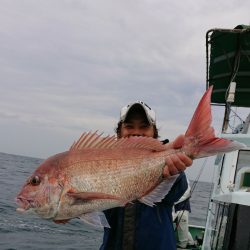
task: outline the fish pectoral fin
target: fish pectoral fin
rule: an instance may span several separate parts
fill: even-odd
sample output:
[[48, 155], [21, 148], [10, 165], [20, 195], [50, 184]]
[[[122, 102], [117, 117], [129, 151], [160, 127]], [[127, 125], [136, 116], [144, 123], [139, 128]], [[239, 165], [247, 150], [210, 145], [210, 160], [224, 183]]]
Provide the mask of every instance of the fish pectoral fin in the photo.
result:
[[98, 192], [73, 192], [69, 191], [67, 194], [67, 195], [76, 199], [79, 200], [87, 201], [88, 200], [103, 199], [120, 200], [121, 202], [126, 204], [124, 200], [124, 199], [121, 198], [117, 196], [109, 194]]
[[160, 202], [163, 200], [168, 193], [172, 187], [179, 174], [178, 174], [165, 179], [157, 186], [151, 191], [137, 200], [151, 207], [155, 205], [155, 203]]
[[86, 223], [96, 227], [102, 228], [105, 227], [110, 228], [110, 226], [103, 212], [93, 212], [91, 213], [86, 213], [80, 216], [79, 218]]

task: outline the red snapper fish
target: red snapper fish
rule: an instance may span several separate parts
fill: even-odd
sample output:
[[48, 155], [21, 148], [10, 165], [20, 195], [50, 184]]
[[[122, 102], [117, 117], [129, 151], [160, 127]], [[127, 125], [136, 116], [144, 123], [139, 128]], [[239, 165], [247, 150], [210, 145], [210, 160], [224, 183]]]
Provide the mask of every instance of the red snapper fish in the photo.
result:
[[43, 218], [50, 219], [58, 223], [62, 223], [74, 218], [79, 218], [90, 224], [102, 227], [110, 227], [102, 211], [111, 208], [122, 206], [137, 200], [147, 205], [152, 206], [163, 199], [171, 188], [178, 175], [167, 178], [162, 178], [162, 173], [165, 166], [165, 158], [169, 155], [181, 151], [194, 159], [231, 151], [243, 148], [243, 144], [216, 137], [211, 124], [212, 120], [210, 104], [212, 89], [211, 86], [203, 96], [195, 112], [185, 135], [183, 147], [177, 150], [169, 149], [169, 145], [163, 145], [159, 140], [146, 137], [134, 137], [118, 139], [114, 136], [103, 137], [96, 133], [84, 133], [78, 141], [74, 143], [68, 151], [54, 155], [44, 161], [26, 181], [16, 199], [19, 206], [16, 211], [22, 212], [33, 211]]

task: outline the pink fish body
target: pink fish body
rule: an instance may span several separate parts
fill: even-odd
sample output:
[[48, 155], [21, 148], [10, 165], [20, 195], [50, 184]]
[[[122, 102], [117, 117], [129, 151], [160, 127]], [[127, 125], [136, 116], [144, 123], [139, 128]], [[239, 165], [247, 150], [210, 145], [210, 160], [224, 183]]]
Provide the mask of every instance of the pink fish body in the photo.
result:
[[[171, 149], [156, 139], [144, 137], [137, 137], [123, 138], [118, 140], [114, 137], [103, 137], [95, 133], [84, 133], [78, 141], [71, 146], [70, 150], [53, 156], [44, 161], [27, 180], [16, 199], [20, 206], [17, 210], [21, 212], [28, 211], [33, 211], [42, 217], [58, 222], [78, 217], [91, 224], [103, 227], [109, 227], [102, 210], [125, 205], [130, 202], [137, 200], [150, 206], [162, 200], [169, 191], [178, 175], [165, 179], [161, 178], [165, 162], [165, 158], [170, 154], [176, 153], [176, 150]], [[211, 122], [212, 121], [210, 103], [212, 87], [203, 96], [194, 114], [185, 136], [185, 141], [183, 147], [177, 151], [182, 151], [193, 158], [198, 158], [236, 150], [245, 146], [242, 144], [215, 137]]]

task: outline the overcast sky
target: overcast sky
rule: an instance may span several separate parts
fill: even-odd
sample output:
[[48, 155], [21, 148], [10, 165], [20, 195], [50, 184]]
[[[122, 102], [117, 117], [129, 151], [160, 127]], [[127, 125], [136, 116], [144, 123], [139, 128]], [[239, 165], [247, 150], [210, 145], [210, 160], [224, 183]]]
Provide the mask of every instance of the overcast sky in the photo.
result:
[[[233, 28], [239, 24], [250, 24], [250, 0], [218, 0], [180, 1], [158, 0], [11, 0], [0, 0], [0, 115], [0, 152], [43, 158], [68, 149], [83, 131], [98, 130], [107, 134], [113, 134], [121, 107], [135, 100], [143, 100], [156, 111], [161, 138], [174, 138], [185, 131], [197, 104], [205, 90], [206, 62], [205, 34], [210, 28]], [[214, 118], [216, 128], [221, 126], [221, 111], [215, 111]]]

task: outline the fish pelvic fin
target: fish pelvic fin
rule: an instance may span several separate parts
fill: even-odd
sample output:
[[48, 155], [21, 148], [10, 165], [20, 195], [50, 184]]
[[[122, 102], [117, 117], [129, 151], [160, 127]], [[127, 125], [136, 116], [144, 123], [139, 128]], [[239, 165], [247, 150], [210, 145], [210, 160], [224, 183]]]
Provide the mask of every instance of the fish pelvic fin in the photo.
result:
[[219, 153], [224, 153], [232, 151], [241, 149], [245, 147], [245, 145], [241, 143], [235, 141], [231, 141], [223, 138], [219, 138], [215, 136], [214, 128], [211, 126], [212, 120], [212, 115], [210, 103], [211, 103], [211, 97], [213, 86], [211, 86], [205, 93], [201, 99], [194, 113], [188, 128], [185, 134], [185, 138], [184, 145], [182, 149], [186, 154], [193, 158], [200, 158], [218, 154]]
[[94, 212], [90, 213], [86, 213], [81, 215], [80, 218], [83, 221], [88, 224], [96, 227], [101, 228], [105, 227], [110, 228], [110, 226], [103, 212]]

